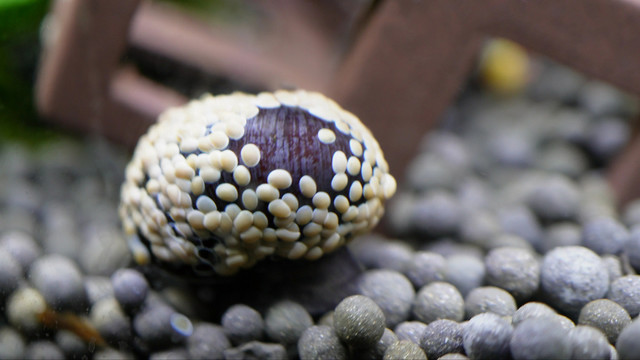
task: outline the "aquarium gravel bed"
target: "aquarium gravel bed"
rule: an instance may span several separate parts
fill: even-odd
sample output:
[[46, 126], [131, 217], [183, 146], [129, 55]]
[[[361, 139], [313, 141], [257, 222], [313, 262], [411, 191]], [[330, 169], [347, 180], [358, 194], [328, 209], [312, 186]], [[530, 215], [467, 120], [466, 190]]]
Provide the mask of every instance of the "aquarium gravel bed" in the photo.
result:
[[[348, 246], [361, 274], [331, 272], [320, 265], [317, 271], [352, 280], [334, 289], [323, 283], [317, 294], [334, 291], [341, 296], [322, 306], [283, 291], [259, 292], [260, 301], [232, 302], [206, 302], [219, 291], [229, 291], [233, 276], [224, 284], [209, 283], [192, 285], [134, 265], [118, 219], [117, 210], [127, 154], [98, 139], [84, 142], [61, 140], [33, 148], [7, 143], [0, 148], [0, 325], [0, 358], [5, 359], [283, 359], [504, 359], [633, 359], [640, 353], [640, 241], [640, 202], [632, 202], [619, 212], [602, 172], [626, 143], [637, 115], [636, 104], [614, 89], [554, 65], [547, 65], [543, 74], [518, 97], [503, 98], [471, 86], [448, 112], [439, 128], [425, 136], [424, 143], [386, 210], [386, 235], [375, 233], [357, 238]], [[289, 284], [273, 282], [273, 286], [287, 288]]]

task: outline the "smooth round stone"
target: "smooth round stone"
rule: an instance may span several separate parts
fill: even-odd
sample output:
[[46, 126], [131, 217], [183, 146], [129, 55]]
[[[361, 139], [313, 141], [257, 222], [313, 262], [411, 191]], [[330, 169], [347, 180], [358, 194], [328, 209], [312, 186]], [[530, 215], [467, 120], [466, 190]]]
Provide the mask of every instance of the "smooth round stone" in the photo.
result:
[[553, 306], [569, 313], [576, 313], [586, 304], [590, 301], [604, 297], [609, 287], [609, 277], [608, 272], [601, 258], [588, 248], [570, 246], [572, 247], [559, 247], [546, 254], [542, 261], [541, 272], [541, 287]]
[[528, 299], [538, 290], [540, 274], [540, 264], [532, 252], [524, 249], [505, 247], [491, 250], [485, 258], [486, 280], [488, 284], [501, 288], [507, 291], [517, 300], [522, 301]]
[[543, 318], [531, 318], [522, 322], [514, 330], [510, 342], [510, 350], [514, 360], [525, 359], [558, 359], [569, 358], [572, 349], [569, 340], [568, 332]]
[[385, 352], [389, 346], [398, 341], [398, 338], [394, 332], [390, 329], [386, 328], [381, 338], [375, 345], [357, 352], [358, 353], [354, 354], [356, 359], [378, 359], [382, 358]]
[[493, 313], [482, 313], [474, 317], [467, 322], [463, 329], [463, 344], [466, 355], [473, 359], [505, 359], [509, 357], [510, 351], [510, 341], [513, 330], [512, 326], [503, 318]]
[[181, 337], [175, 338], [172, 323], [172, 315], [176, 313], [172, 308], [159, 302], [147, 302], [133, 320], [133, 328], [136, 334], [147, 344], [152, 348], [165, 348], [170, 345], [174, 344], [175, 340], [181, 339]]
[[403, 272], [416, 288], [420, 288], [432, 282], [444, 280], [444, 272], [446, 261], [442, 255], [436, 253], [424, 251], [420, 251], [415, 253]]
[[11, 231], [3, 234], [0, 238], [0, 247], [12, 255], [13, 258], [20, 263], [23, 272], [27, 273], [32, 263], [41, 255], [42, 251], [32, 236], [27, 233], [18, 231]]
[[640, 353], [640, 341], [637, 340], [640, 339], [640, 319], [635, 319], [631, 324], [624, 328], [624, 329], [620, 334], [615, 344], [616, 349], [620, 358], [624, 360], [631, 359], [636, 359]]
[[390, 328], [395, 326], [399, 323], [408, 319], [415, 296], [415, 291], [411, 283], [405, 276], [398, 272], [391, 270], [379, 269], [381, 270], [371, 270], [363, 273], [358, 281], [358, 287], [360, 294], [368, 297], [374, 301], [380, 308], [383, 312], [386, 320], [386, 326]]
[[156, 352], [149, 356], [149, 360], [179, 360], [188, 358], [188, 353], [185, 349], [181, 348], [172, 349]]
[[105, 298], [114, 297], [114, 292], [111, 280], [110, 278], [102, 276], [87, 276], [84, 280], [84, 284], [87, 295], [88, 301], [92, 305]]
[[138, 271], [131, 269], [120, 269], [111, 276], [111, 281], [115, 297], [119, 304], [127, 313], [131, 313], [141, 307], [145, 300], [149, 291], [149, 284], [143, 275]]
[[618, 304], [608, 299], [599, 299], [590, 302], [584, 306], [580, 312], [578, 323], [580, 325], [588, 325], [600, 329], [607, 337], [610, 343], [615, 343], [620, 333], [625, 327], [631, 323], [631, 318], [625, 309]]
[[227, 309], [223, 315], [221, 322], [224, 332], [232, 343], [236, 345], [255, 340], [259, 340], [262, 338], [264, 329], [264, 322], [261, 314], [254, 309], [244, 304], [236, 304]]
[[23, 278], [23, 272], [20, 264], [9, 252], [2, 248], [0, 248], [0, 299], [4, 299], [11, 294], [14, 290], [18, 288], [20, 282]]
[[571, 359], [578, 359], [609, 360], [611, 355], [610, 345], [605, 335], [597, 329], [590, 326], [579, 325], [569, 331], [569, 341], [572, 353]]
[[427, 326], [425, 323], [418, 321], [406, 321], [399, 324], [395, 327], [394, 332], [398, 338], [398, 340], [406, 340], [410, 341], [419, 345], [421, 342], [421, 337]]
[[450, 320], [442, 319], [431, 322], [423, 331], [420, 343], [421, 348], [425, 351], [428, 359], [437, 359], [449, 353], [464, 353], [463, 342], [463, 327], [460, 323]]
[[80, 247], [78, 261], [80, 265], [86, 274], [95, 275], [110, 276], [117, 270], [127, 266], [131, 263], [132, 257], [127, 243], [120, 229], [108, 223], [97, 222], [97, 224], [90, 225], [84, 232], [84, 239]]
[[350, 345], [357, 348], [363, 348], [371, 346], [377, 343], [383, 335], [385, 327], [385, 319], [384, 314], [378, 305], [368, 297], [360, 295], [353, 295], [342, 300], [336, 307], [334, 311], [334, 326], [336, 334], [341, 340]]
[[427, 324], [439, 319], [448, 319], [456, 321], [462, 321], [464, 317], [464, 299], [456, 287], [448, 283], [442, 282], [434, 282], [420, 289], [415, 299], [412, 312], [415, 318]]
[[352, 252], [354, 257], [366, 268], [377, 268], [393, 270], [402, 272], [413, 256], [412, 248], [406, 242], [389, 240], [385, 238], [381, 238], [375, 235], [365, 235], [356, 239], [349, 244], [349, 248]]
[[54, 343], [50, 341], [44, 340], [39, 340], [30, 343], [27, 347], [25, 351], [25, 359], [40, 360], [38, 359], [57, 360], [65, 360], [65, 356], [61, 349]]
[[306, 329], [301, 336], [297, 345], [298, 349], [298, 353], [301, 359], [349, 359], [348, 350], [335, 333], [332, 327], [321, 325], [319, 326], [312, 326]]
[[624, 247], [624, 252], [627, 256], [630, 264], [636, 271], [640, 271], [640, 225], [636, 225], [631, 229], [630, 233], [630, 237], [628, 241]]
[[516, 310], [516, 305], [515, 300], [506, 290], [491, 286], [480, 287], [473, 290], [467, 295], [464, 302], [465, 308], [466, 318], [469, 319], [481, 313], [487, 312], [491, 312], [501, 316], [512, 316]]
[[483, 261], [474, 256], [466, 255], [453, 255], [447, 258], [447, 263], [445, 269], [445, 281], [454, 285], [460, 292], [464, 297], [472, 290], [480, 286], [484, 283], [485, 273], [485, 266]]
[[516, 327], [525, 320], [532, 318], [545, 317], [552, 317], [557, 315], [556, 311], [545, 303], [537, 302], [528, 302], [519, 307], [512, 316], [512, 325]]
[[81, 310], [86, 305], [87, 299], [83, 281], [83, 276], [79, 269], [74, 262], [63, 256], [53, 254], [41, 257], [32, 264], [29, 274], [29, 279], [34, 286], [42, 295], [48, 304], [57, 310]]
[[592, 220], [584, 224], [582, 234], [582, 245], [589, 248], [599, 254], [616, 254], [620, 252], [630, 237], [629, 233], [623, 225], [615, 219], [605, 217]]
[[542, 252], [545, 253], [557, 247], [566, 246], [579, 246], [582, 242], [582, 230], [580, 226], [571, 222], [559, 222], [550, 225], [546, 228], [544, 237], [542, 239]]
[[388, 347], [383, 356], [383, 360], [404, 359], [427, 360], [427, 357], [424, 352], [416, 343], [406, 340], [399, 340], [393, 344]]
[[301, 305], [293, 301], [285, 300], [270, 306], [266, 312], [264, 320], [265, 326], [265, 332], [268, 338], [283, 344], [296, 344], [299, 338], [306, 329], [313, 325], [313, 320], [305, 308]]
[[544, 221], [548, 221], [552, 222], [575, 219], [580, 205], [580, 194], [577, 187], [572, 181], [565, 177], [560, 175], [556, 175], [548, 178], [542, 179], [537, 183], [527, 200], [528, 205], [537, 216]]
[[131, 322], [130, 318], [123, 312], [116, 299], [111, 297], [100, 300], [92, 306], [89, 316], [91, 323], [104, 339], [109, 343], [114, 345], [122, 341], [129, 341], [132, 335]]
[[444, 355], [437, 359], [440, 360], [467, 360], [470, 358], [465, 355], [461, 353], [450, 353]]
[[281, 344], [267, 343], [256, 341], [251, 341], [235, 348], [229, 348], [224, 351], [224, 359], [230, 359], [283, 359], [287, 358], [287, 349]]
[[193, 359], [203, 360], [210, 359], [218, 359], [224, 357], [224, 351], [230, 348], [231, 344], [225, 334], [221, 326], [203, 322], [195, 326], [193, 333], [186, 341], [187, 349], [190, 358]]
[[18, 359], [25, 358], [25, 353], [26, 345], [25, 340], [20, 333], [16, 330], [7, 326], [3, 326], [5, 327], [0, 328], [0, 359]]
[[610, 283], [613, 283], [617, 279], [623, 276], [623, 265], [621, 260], [618, 256], [614, 255], [602, 255], [602, 259], [608, 272], [609, 276]]
[[450, 193], [443, 191], [434, 191], [417, 200], [414, 205], [412, 217], [412, 223], [415, 230], [420, 234], [429, 237], [435, 238], [450, 235], [456, 232], [459, 228], [462, 215], [462, 209], [455, 199]]
[[78, 359], [82, 358], [83, 356], [88, 357], [89, 355], [89, 348], [87, 344], [84, 340], [74, 333], [70, 331], [64, 330], [58, 330], [55, 336], [55, 341], [59, 348], [60, 348], [67, 358]]
[[543, 236], [543, 230], [538, 220], [529, 208], [522, 206], [512, 206], [503, 208], [498, 211], [498, 217], [501, 227], [505, 233], [517, 235], [525, 239], [536, 249], [540, 249]]
[[627, 275], [618, 278], [612, 282], [607, 297], [622, 306], [629, 314], [633, 318], [637, 317], [640, 313], [640, 275]]
[[462, 218], [459, 235], [463, 242], [476, 245], [485, 249], [489, 247], [493, 239], [497, 237], [502, 232], [497, 218], [494, 214], [487, 211], [476, 211]]
[[134, 360], [136, 359], [134, 355], [130, 353], [123, 350], [122, 351], [111, 348], [106, 348], [104, 349], [99, 349], [94, 353], [93, 358], [95, 360], [111, 360], [115, 359], [130, 360]]

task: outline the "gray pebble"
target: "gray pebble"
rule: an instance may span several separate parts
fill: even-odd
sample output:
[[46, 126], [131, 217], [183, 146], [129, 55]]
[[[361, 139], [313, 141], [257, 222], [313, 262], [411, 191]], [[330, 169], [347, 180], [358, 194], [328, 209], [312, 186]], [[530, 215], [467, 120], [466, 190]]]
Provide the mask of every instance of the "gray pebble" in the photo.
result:
[[68, 359], [79, 359], [83, 357], [89, 357], [89, 348], [84, 340], [74, 333], [70, 331], [64, 330], [59, 330], [56, 332], [55, 339], [56, 343]]
[[513, 330], [512, 326], [504, 318], [492, 313], [482, 313], [474, 317], [467, 322], [463, 329], [463, 344], [466, 355], [473, 359], [505, 359], [509, 357], [510, 351], [509, 343]]
[[607, 297], [622, 306], [629, 314], [633, 319], [640, 314], [640, 275], [627, 275], [618, 278], [612, 282]]
[[604, 297], [609, 287], [609, 277], [607, 269], [599, 256], [587, 248], [570, 246], [572, 247], [559, 247], [546, 254], [543, 260], [541, 270], [541, 288], [548, 297], [552, 305], [557, 308], [570, 313], [576, 313], [589, 301]]
[[123, 350], [118, 350], [111, 348], [106, 348], [104, 349], [100, 349], [95, 352], [93, 356], [93, 360], [112, 360], [116, 359], [123, 360], [134, 360], [136, 359], [133, 354], [130, 353]]
[[535, 251], [532, 245], [525, 239], [518, 235], [505, 233], [502, 233], [492, 238], [491, 238], [487, 245], [487, 250], [491, 250], [499, 248], [507, 247], [518, 248], [532, 252]]
[[528, 302], [519, 307], [515, 312], [512, 317], [512, 324], [515, 328], [522, 322], [527, 319], [531, 318], [544, 317], [551, 317], [557, 315], [556, 311], [545, 303], [537, 302]]
[[484, 283], [485, 275], [485, 267], [483, 261], [473, 256], [465, 255], [451, 255], [447, 260], [445, 271], [445, 281], [454, 285], [460, 292], [464, 296], [474, 289], [480, 286]]
[[13, 256], [9, 252], [2, 248], [0, 248], [0, 299], [4, 300], [16, 289], [18, 288], [20, 282], [23, 278], [23, 273], [22, 268], [19, 262], [15, 260]]
[[537, 167], [542, 170], [553, 173], [557, 173], [574, 179], [580, 176], [588, 167], [588, 160], [584, 152], [575, 145], [564, 142], [553, 142], [544, 146], [540, 149], [540, 153], [536, 163]]
[[94, 304], [100, 300], [110, 297], [114, 297], [114, 291], [111, 280], [110, 278], [102, 276], [86, 276], [84, 280], [84, 284], [87, 295], [88, 300], [90, 304]]
[[600, 161], [607, 161], [617, 154], [627, 142], [631, 133], [628, 122], [620, 118], [614, 117], [607, 117], [599, 119], [589, 127], [587, 135], [587, 147], [591, 153]]
[[422, 349], [415, 343], [410, 341], [404, 340], [399, 340], [393, 344], [388, 347], [384, 354], [383, 359], [385, 360], [404, 359], [427, 360], [427, 357]]
[[32, 263], [40, 256], [42, 251], [32, 236], [27, 233], [18, 231], [12, 231], [3, 234], [0, 238], [0, 248], [2, 248], [12, 255], [14, 259], [18, 261], [20, 264], [24, 273], [27, 273]]
[[113, 345], [130, 340], [132, 335], [131, 326], [131, 321], [122, 310], [115, 298], [103, 298], [92, 306], [89, 316], [91, 323], [104, 339], [109, 343]]
[[582, 231], [580, 226], [571, 222], [560, 222], [549, 225], [546, 229], [541, 245], [542, 246], [541, 251], [545, 253], [557, 247], [566, 246], [577, 246], [582, 244]]
[[476, 288], [469, 293], [464, 300], [465, 308], [466, 318], [469, 319], [481, 313], [487, 312], [491, 312], [501, 316], [512, 316], [516, 310], [516, 306], [515, 299], [506, 291], [497, 287], [489, 286]]
[[298, 353], [301, 359], [324, 359], [328, 360], [333, 359], [348, 359], [348, 350], [342, 343], [332, 328], [328, 326], [321, 325], [319, 326], [312, 326], [306, 329], [301, 336], [297, 345], [298, 349]]
[[333, 310], [330, 310], [322, 315], [317, 321], [317, 325], [324, 325], [329, 326], [333, 328], [334, 324], [333, 317]]
[[143, 275], [136, 270], [124, 268], [116, 271], [111, 277], [111, 281], [115, 297], [118, 302], [125, 312], [131, 314], [141, 307], [145, 300], [149, 291], [149, 284]]
[[377, 343], [380, 339], [384, 332], [385, 326], [385, 321], [384, 314], [375, 302], [366, 296], [358, 295], [353, 295], [342, 300], [335, 309], [334, 314], [334, 324], [335, 332], [341, 340], [350, 345], [357, 348], [362, 348], [371, 346]]
[[467, 360], [470, 358], [465, 355], [461, 353], [448, 353], [450, 354], [446, 354], [438, 358], [438, 360]]
[[395, 327], [394, 332], [399, 340], [406, 340], [410, 341], [419, 345], [421, 342], [422, 335], [425, 330], [427, 326], [425, 323], [418, 321], [406, 321], [399, 324]]
[[188, 358], [188, 353], [185, 349], [181, 348], [172, 349], [156, 352], [149, 356], [149, 360], [180, 360]]
[[255, 359], [274, 360], [285, 359], [287, 356], [287, 351], [282, 344], [267, 343], [256, 341], [251, 341], [235, 348], [229, 348], [224, 351], [224, 360], [250, 360]]
[[390, 240], [373, 235], [367, 235], [356, 239], [348, 245], [356, 259], [366, 268], [380, 268], [398, 271], [402, 271], [413, 256], [413, 250], [409, 245], [402, 241], [398, 241]]
[[385, 328], [384, 332], [381, 338], [375, 345], [365, 349], [358, 351], [353, 354], [356, 359], [381, 359], [388, 347], [398, 341], [398, 337], [396, 335], [391, 329]]
[[74, 262], [67, 258], [62, 256], [53, 254], [54, 255], [46, 255], [40, 258], [33, 263], [29, 273], [29, 278], [35, 288], [39, 290], [42, 295], [50, 306], [57, 310], [64, 310], [79, 311], [84, 308], [87, 301], [83, 280], [83, 276], [79, 269]]
[[187, 338], [187, 350], [190, 358], [199, 360], [214, 359], [219, 359], [223, 358], [225, 350], [230, 348], [231, 344], [224, 333], [222, 327], [207, 323], [200, 323], [195, 326], [193, 333], [190, 337]]
[[625, 227], [620, 223], [612, 218], [605, 217], [592, 220], [583, 225], [582, 239], [583, 245], [599, 254], [617, 254], [622, 250], [625, 244], [629, 239], [629, 233]]
[[635, 319], [631, 324], [624, 328], [624, 329], [620, 334], [615, 344], [616, 351], [618, 352], [619, 358], [623, 360], [632, 359], [636, 359], [640, 353], [640, 341], [637, 340], [640, 339], [640, 319]]
[[459, 236], [463, 242], [473, 244], [483, 248], [489, 248], [491, 241], [500, 234], [501, 230], [500, 225], [495, 215], [487, 211], [475, 211], [461, 219], [460, 231]]
[[412, 312], [415, 318], [427, 324], [439, 319], [448, 319], [456, 321], [462, 321], [464, 317], [464, 300], [461, 294], [456, 287], [448, 283], [442, 282], [433, 282], [420, 289], [415, 299]]
[[25, 357], [25, 353], [26, 345], [25, 340], [19, 332], [12, 328], [7, 326], [3, 326], [0, 330], [0, 359], [20, 359]]
[[267, 311], [264, 320], [266, 336], [273, 340], [283, 344], [296, 344], [304, 330], [313, 325], [313, 320], [305, 308], [296, 302], [285, 300], [272, 305]]
[[487, 284], [501, 288], [509, 292], [516, 300], [521, 301], [526, 300], [535, 294], [539, 287], [540, 271], [540, 264], [538, 260], [531, 251], [519, 248], [505, 247], [496, 249], [490, 251], [485, 258], [486, 280]]
[[176, 313], [172, 308], [160, 302], [147, 302], [133, 320], [133, 329], [140, 339], [153, 349], [165, 349], [173, 344], [178, 340], [183, 340], [180, 338], [175, 338], [172, 322], [172, 315]]
[[454, 234], [458, 230], [462, 214], [462, 210], [460, 206], [452, 195], [445, 191], [431, 191], [422, 197], [416, 200], [413, 209], [412, 220], [413, 228], [420, 234], [432, 238], [442, 237]]
[[50, 341], [44, 340], [39, 340], [30, 343], [26, 349], [25, 354], [25, 359], [36, 360], [65, 360], [65, 356], [61, 349], [54, 343]]
[[614, 255], [602, 255], [602, 259], [607, 269], [609, 276], [610, 283], [623, 276], [623, 265], [621, 260], [618, 256]]
[[527, 203], [531, 209], [541, 220], [549, 222], [554, 222], [574, 219], [576, 217], [580, 203], [580, 195], [577, 187], [571, 180], [564, 176], [560, 175], [555, 175], [540, 180], [535, 186], [527, 200]]
[[370, 298], [378, 305], [384, 314], [386, 321], [386, 326], [391, 328], [408, 319], [415, 296], [415, 291], [411, 282], [402, 274], [393, 270], [379, 269], [368, 271], [361, 275], [358, 281], [358, 289], [360, 294]]
[[590, 326], [579, 325], [569, 331], [569, 340], [572, 352], [571, 358], [575, 359], [610, 360], [611, 351], [609, 342], [603, 333], [599, 330]]
[[64, 202], [61, 200], [47, 202], [43, 209], [43, 225], [42, 248], [46, 254], [56, 254], [70, 259], [79, 260], [79, 250], [83, 245], [83, 238], [79, 236], [74, 213], [71, 202]]
[[250, 341], [262, 339], [264, 328], [264, 322], [260, 313], [254, 309], [244, 304], [236, 304], [226, 310], [222, 317], [221, 323], [228, 338], [234, 345], [242, 344]]
[[631, 318], [625, 309], [618, 304], [608, 299], [599, 299], [590, 302], [584, 306], [580, 312], [578, 323], [580, 325], [587, 325], [592, 326], [604, 332], [610, 343], [615, 343], [620, 333], [625, 327], [631, 323]]
[[451, 320], [442, 319], [431, 322], [423, 331], [420, 343], [421, 348], [425, 351], [428, 359], [437, 359], [449, 353], [464, 353], [463, 340], [463, 327], [461, 324]]
[[432, 153], [424, 153], [419, 155], [410, 162], [407, 172], [407, 180], [411, 188], [420, 191], [428, 191], [438, 189], [447, 189], [452, 187], [459, 178], [456, 177], [456, 169], [449, 164], [442, 158]]
[[561, 359], [568, 358], [571, 354], [571, 345], [568, 340], [568, 332], [560, 327], [544, 318], [531, 318], [522, 322], [514, 330], [510, 342], [511, 353], [514, 360], [525, 359]]
[[498, 212], [498, 217], [501, 226], [504, 232], [517, 235], [525, 239], [536, 249], [541, 249], [541, 243], [543, 236], [543, 231], [539, 222], [532, 212], [526, 206], [510, 206], [500, 209]]
[[413, 256], [405, 268], [404, 272], [408, 279], [411, 281], [415, 288], [420, 288], [432, 282], [444, 280], [444, 272], [446, 264], [446, 259], [441, 255], [433, 252], [421, 251], [417, 251]]
[[640, 272], [640, 225], [637, 225], [630, 229], [630, 237], [624, 247], [624, 252], [629, 260], [629, 264], [638, 272]]
[[[421, 250], [441, 255], [446, 259], [452, 256], [462, 255], [475, 257], [479, 259], [484, 259], [485, 251], [477, 246], [470, 244], [465, 244], [451, 238], [443, 238], [433, 241], [427, 242]], [[444, 271], [446, 273], [446, 262]]]

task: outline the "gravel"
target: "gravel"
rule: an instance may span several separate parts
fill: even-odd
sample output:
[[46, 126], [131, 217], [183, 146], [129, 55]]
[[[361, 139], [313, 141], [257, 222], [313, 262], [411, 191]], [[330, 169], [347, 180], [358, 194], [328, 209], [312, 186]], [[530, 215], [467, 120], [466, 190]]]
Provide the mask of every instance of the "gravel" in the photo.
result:
[[394, 327], [399, 323], [408, 319], [415, 296], [415, 291], [411, 282], [402, 274], [398, 272], [390, 270], [371, 270], [364, 273], [358, 281], [358, 289], [360, 294], [370, 298], [381, 308], [386, 320], [386, 326], [390, 328]]
[[558, 359], [569, 358], [572, 352], [571, 344], [566, 330], [557, 326], [543, 317], [535, 317], [522, 321], [514, 330], [510, 342], [510, 348], [511, 354], [514, 360], [525, 359]]
[[594, 251], [599, 254], [617, 254], [622, 250], [629, 238], [629, 232], [621, 223], [614, 219], [605, 217], [592, 220], [584, 224], [582, 235], [582, 244], [586, 247]]
[[640, 295], [640, 275], [627, 275], [618, 278], [612, 282], [607, 297], [611, 300], [615, 302], [624, 308], [633, 319], [640, 314]]
[[337, 359], [348, 359], [348, 350], [335, 333], [334, 329], [328, 326], [321, 325], [319, 326], [312, 326], [306, 329], [301, 336], [297, 345], [298, 349], [298, 353], [301, 359]]
[[221, 326], [208, 323], [202, 323], [195, 326], [193, 333], [186, 341], [187, 350], [190, 358], [202, 360], [209, 359], [216, 359], [224, 357], [224, 351], [230, 348], [231, 344], [225, 334]]
[[264, 318], [265, 332], [268, 338], [272, 340], [280, 343], [289, 345], [297, 343], [299, 338], [306, 329], [313, 325], [313, 320], [305, 308], [301, 305], [293, 301], [285, 300], [276, 303], [269, 307]]
[[30, 280], [42, 295], [48, 304], [57, 310], [81, 310], [86, 304], [86, 292], [84, 286], [82, 273], [76, 264], [71, 260], [63, 256], [53, 254], [44, 256], [40, 258], [33, 263], [29, 273]]
[[610, 345], [606, 337], [602, 332], [595, 328], [590, 326], [579, 325], [569, 331], [569, 341], [571, 348], [571, 359], [578, 359], [609, 360], [611, 354]]
[[420, 342], [420, 346], [425, 352], [428, 359], [437, 359], [449, 353], [464, 353], [463, 342], [463, 325], [455, 321], [444, 319], [431, 322], [424, 330]]
[[552, 317], [557, 315], [556, 311], [545, 303], [537, 302], [528, 302], [519, 307], [515, 312], [512, 317], [512, 324], [515, 328], [521, 323], [526, 320], [531, 318], [546, 317]]
[[425, 286], [419, 290], [415, 298], [412, 311], [413, 316], [420, 321], [427, 324], [439, 319], [448, 319], [456, 321], [462, 321], [464, 317], [464, 300], [461, 294], [454, 285], [444, 282], [434, 282]]
[[615, 343], [621, 331], [631, 323], [631, 318], [625, 309], [617, 303], [607, 299], [599, 299], [590, 302], [584, 306], [580, 312], [578, 322], [579, 325], [588, 325], [600, 329], [606, 336], [610, 343]]
[[425, 323], [418, 321], [406, 321], [399, 324], [395, 327], [394, 332], [399, 340], [405, 340], [410, 341], [416, 344], [420, 344], [422, 336], [427, 326]]
[[141, 273], [132, 269], [122, 269], [115, 272], [111, 277], [111, 279], [114, 295], [120, 306], [128, 313], [133, 313], [141, 307], [147, 296], [149, 289], [149, 285], [147, 281]]
[[230, 341], [235, 345], [242, 344], [250, 341], [262, 339], [265, 326], [264, 321], [260, 313], [254, 309], [244, 304], [236, 304], [227, 309], [222, 316], [221, 323], [225, 333]]
[[501, 288], [509, 292], [517, 301], [521, 302], [530, 298], [535, 294], [539, 287], [540, 277], [540, 262], [532, 252], [521, 248], [502, 247], [489, 252], [485, 258], [486, 280], [487, 284]]
[[479, 287], [471, 291], [466, 297], [464, 301], [466, 318], [469, 319], [481, 313], [490, 312], [502, 316], [512, 316], [516, 310], [516, 305], [515, 300], [506, 290], [491, 286]]
[[576, 313], [586, 304], [590, 301], [602, 298], [608, 290], [609, 284], [609, 277], [607, 269], [599, 256], [587, 248], [575, 246], [557, 248], [546, 254], [542, 261], [541, 280], [541, 288], [553, 306], [562, 311]]
[[640, 319], [635, 319], [630, 325], [623, 329], [623, 330], [619, 335], [617, 340], [615, 344], [615, 348], [618, 353], [619, 357], [624, 360], [637, 358], [637, 357], [640, 352], [640, 342], [637, 340], [640, 339]]
[[413, 342], [406, 340], [399, 340], [393, 344], [388, 347], [384, 354], [383, 359], [386, 360], [401, 359], [405, 359], [426, 360], [427, 357], [422, 349], [418, 345]]
[[447, 263], [445, 269], [445, 280], [455, 286], [464, 297], [472, 290], [480, 286], [484, 283], [485, 273], [485, 269], [484, 262], [480, 259], [476, 257], [468, 255], [453, 255], [447, 258]]
[[463, 328], [463, 344], [466, 355], [474, 359], [503, 359], [508, 357], [510, 353], [510, 341], [513, 330], [512, 326], [506, 320], [495, 314], [491, 313], [483, 313], [473, 317]]
[[337, 306], [334, 311], [334, 328], [338, 337], [347, 344], [356, 348], [364, 348], [372, 346], [378, 342], [384, 333], [385, 325], [385, 319], [384, 314], [378, 305], [368, 297], [360, 295], [353, 295], [342, 300]]
[[406, 266], [404, 273], [411, 282], [415, 288], [420, 288], [432, 282], [443, 281], [445, 272], [446, 260], [442, 255], [436, 253], [425, 251], [418, 251], [413, 256], [410, 261]]

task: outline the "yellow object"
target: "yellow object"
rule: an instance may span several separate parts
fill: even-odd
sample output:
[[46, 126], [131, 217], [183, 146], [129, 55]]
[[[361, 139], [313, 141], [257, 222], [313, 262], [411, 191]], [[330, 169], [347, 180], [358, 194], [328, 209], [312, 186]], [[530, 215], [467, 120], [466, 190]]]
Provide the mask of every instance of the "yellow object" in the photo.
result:
[[497, 39], [489, 42], [484, 51], [480, 66], [480, 76], [485, 86], [490, 90], [497, 93], [507, 95], [517, 93], [523, 89], [528, 82], [530, 75], [530, 61], [525, 49], [517, 44], [505, 39]]

